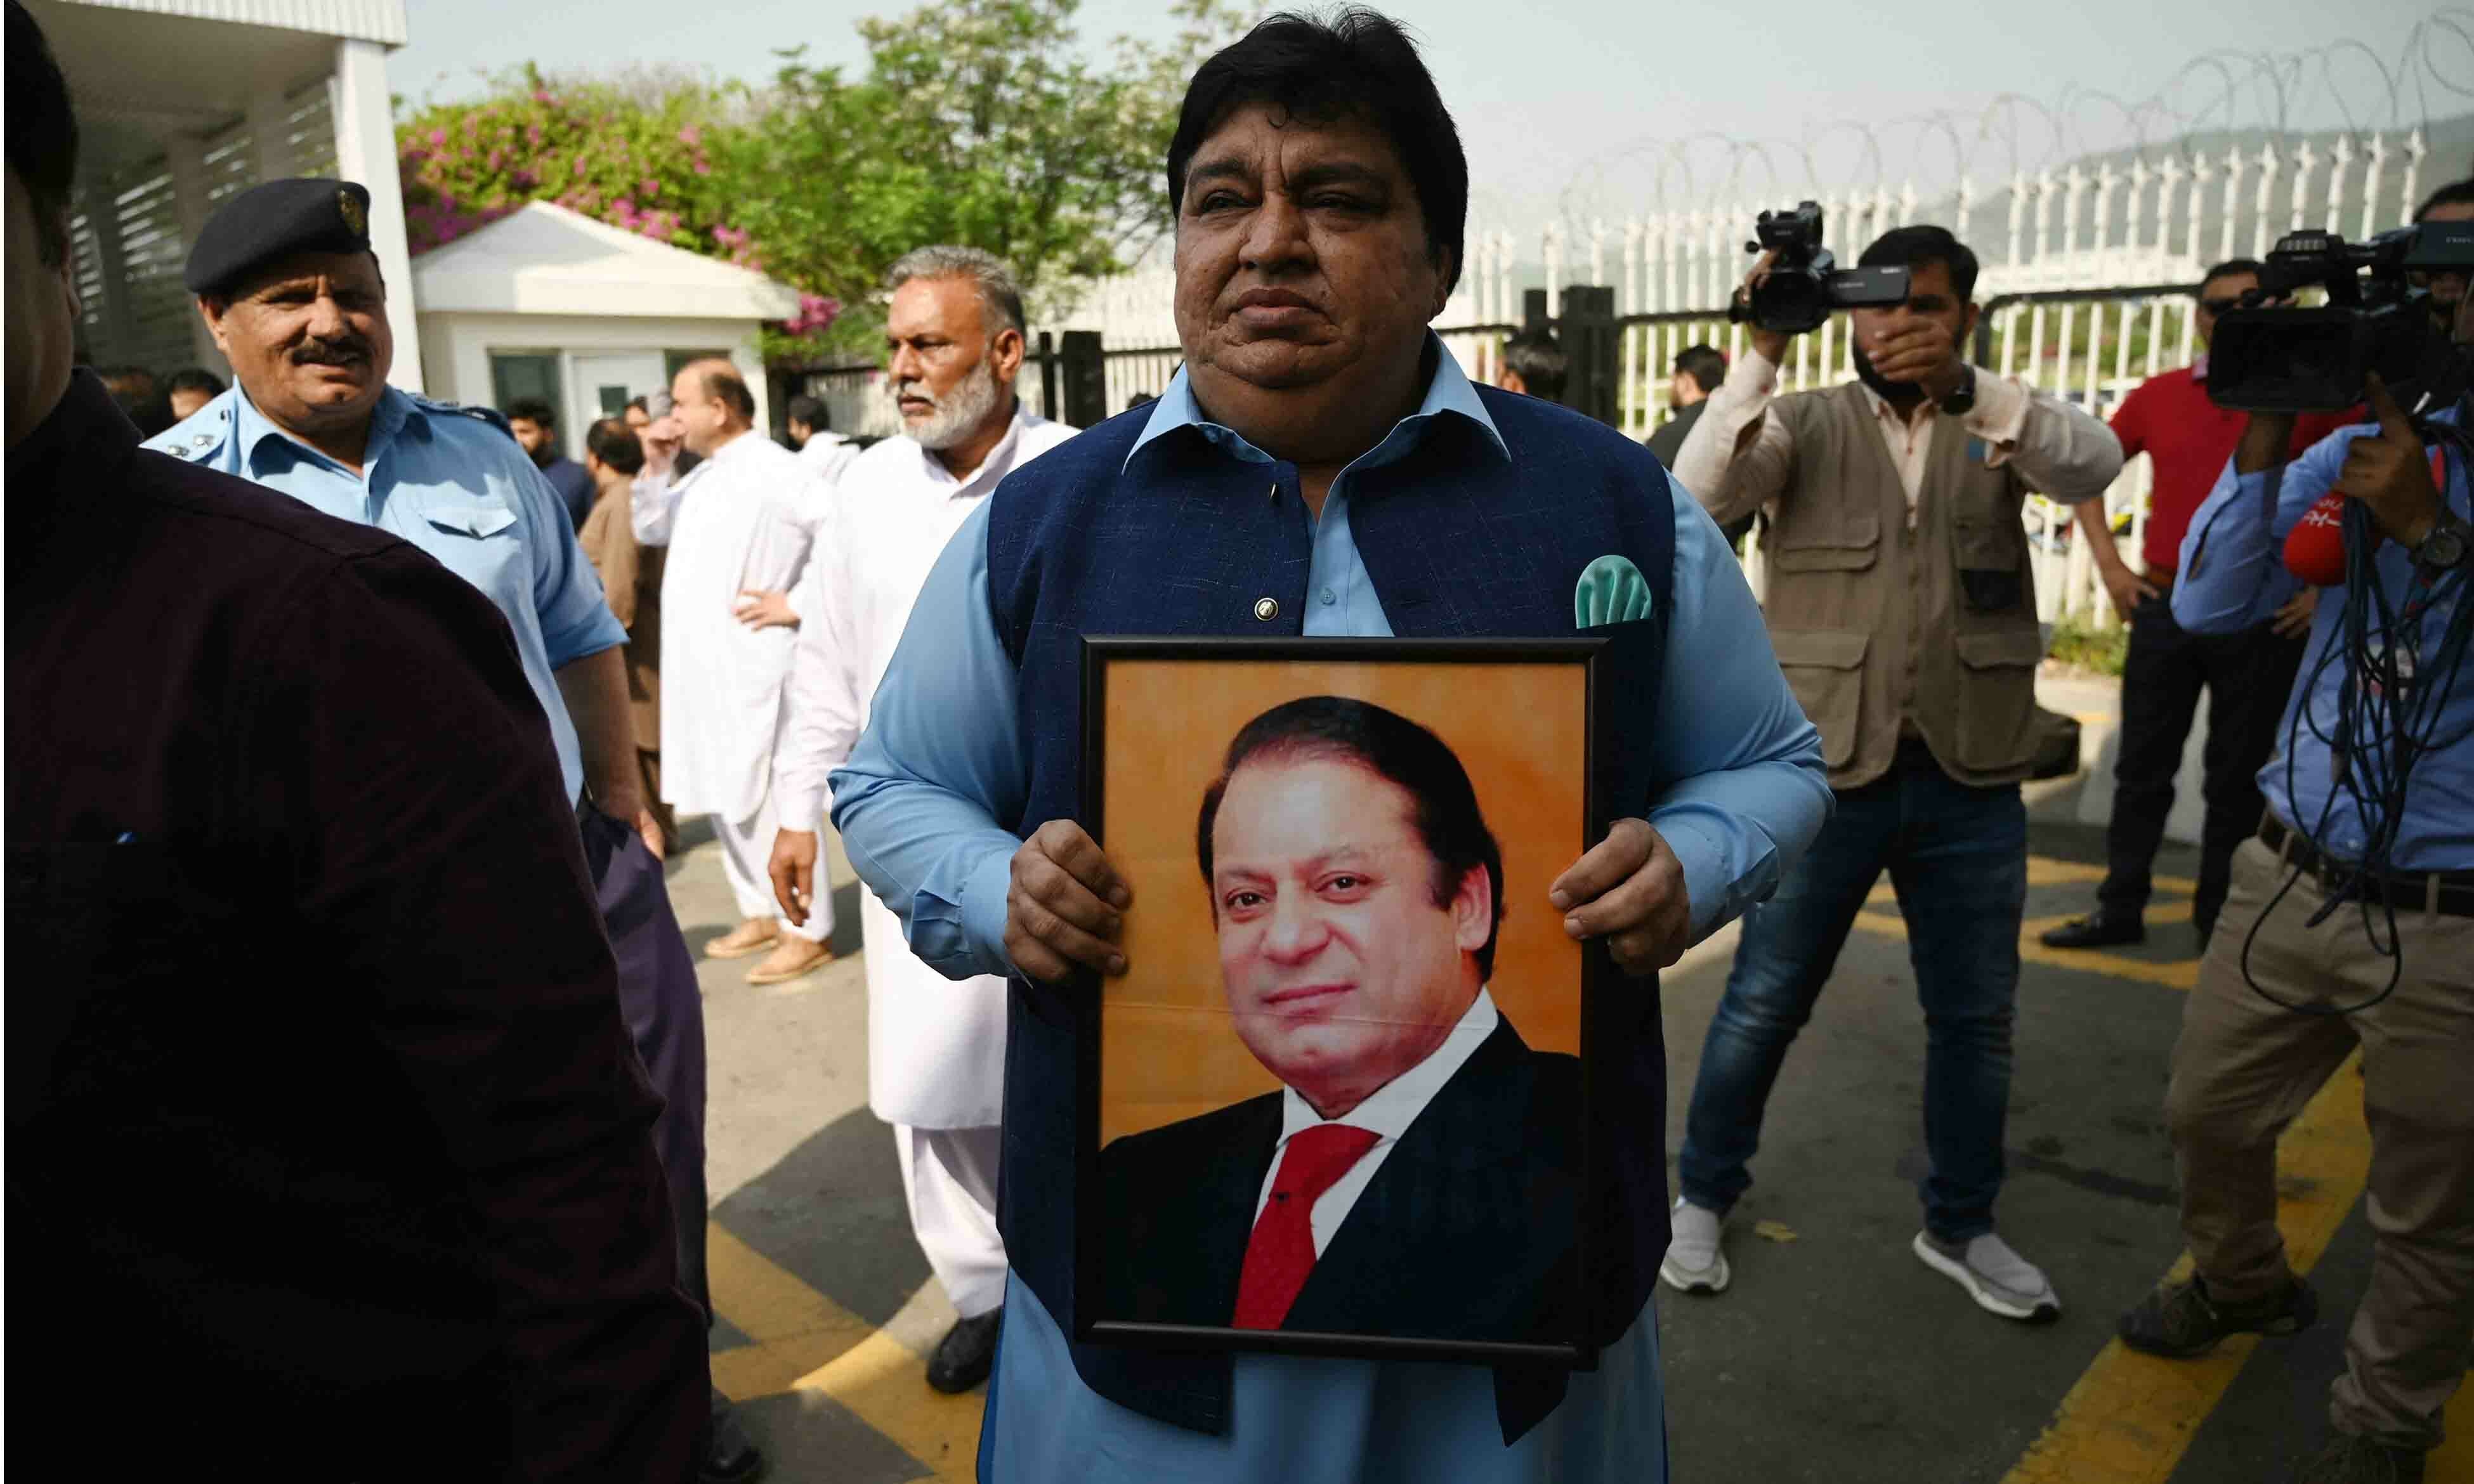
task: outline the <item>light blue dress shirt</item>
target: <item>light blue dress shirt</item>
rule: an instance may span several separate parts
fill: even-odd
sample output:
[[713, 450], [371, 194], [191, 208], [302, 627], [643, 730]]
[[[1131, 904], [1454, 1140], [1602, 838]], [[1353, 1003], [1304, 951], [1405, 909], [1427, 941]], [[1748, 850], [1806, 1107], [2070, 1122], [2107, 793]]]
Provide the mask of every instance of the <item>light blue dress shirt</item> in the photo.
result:
[[265, 419], [236, 385], [146, 445], [284, 492], [331, 516], [376, 527], [412, 543], [478, 588], [500, 609], [513, 632], [523, 670], [546, 714], [569, 796], [581, 794], [583, 772], [578, 738], [556, 682], [555, 671], [575, 660], [627, 642], [556, 493], [509, 433], [479, 418], [388, 388], [375, 409], [360, 474], [292, 437]]
[[[2241, 476], [2230, 460], [2186, 533], [2171, 605], [2177, 623], [2197, 633], [2233, 633], [2264, 622], [2302, 586], [2282, 563], [2283, 543], [2306, 512], [2332, 488], [2353, 440], [2380, 432], [2373, 424], [2342, 427], [2290, 463]], [[2341, 859], [2360, 860], [2366, 838], [2364, 817], [2352, 789], [2338, 790], [2331, 746], [2347, 672], [2342, 658], [2343, 588], [2330, 588], [2320, 596], [2299, 679], [2283, 715], [2271, 755], [2257, 779], [2276, 818]], [[2390, 868], [2411, 873], [2474, 869], [2474, 675], [2458, 675], [2426, 735], [2454, 743], [2420, 756], [2410, 776], [2403, 821], [2390, 852]], [[2467, 602], [2468, 576], [2462, 571], [2439, 586], [2413, 642], [2422, 673], [2434, 683], [2449, 683], [2435, 669], [2449, 618]], [[2401, 608], [2414, 572], [2410, 555], [2395, 541], [2382, 541], [2374, 562], [2392, 608]], [[2453, 453], [2447, 459], [2446, 503], [2462, 517], [2469, 513], [2466, 463]], [[2456, 422], [2454, 408], [2439, 413], [2435, 420]]]
[[[1564, 1403], [1510, 1448], [1502, 1443], [1491, 1370], [1479, 1366], [1235, 1355], [1230, 1428], [1220, 1436], [1193, 1432], [1114, 1406], [1080, 1384], [1060, 1328], [1026, 1285], [1009, 1281], [1006, 1328], [983, 1431], [982, 1478], [993, 1484], [1247, 1484], [1273, 1479], [1298, 1484], [1662, 1484], [1663, 1420], [1655, 1317], [1648, 1307], [1590, 1372], [1575, 1374]], [[966, 519], [930, 575], [850, 761], [832, 775], [833, 818], [857, 871], [904, 918], [912, 949], [949, 977], [1011, 971], [1002, 945], [1009, 859], [1022, 842], [1004, 826], [1028, 798], [1029, 759], [1016, 710], [1016, 680], [988, 600], [985, 506]], [[1672, 486], [1676, 557], [1658, 737], [1643, 738], [1670, 784], [1648, 815], [1683, 863], [1697, 938], [1766, 895], [1819, 831], [1831, 805], [1818, 740], [1773, 661], [1765, 627], [1731, 550], [1691, 494]], [[1314, 531], [1303, 629], [1308, 635], [1387, 636], [1393, 633], [1347, 527], [1351, 475], [1403, 456], [1438, 416], [1467, 418], [1502, 450], [1502, 438], [1456, 363], [1444, 352], [1420, 408], [1336, 478]], [[1205, 419], [1181, 371], [1157, 404], [1126, 467], [1138, 479], [1144, 444], [1189, 423], [1235, 458], [1270, 461], [1233, 431]]]

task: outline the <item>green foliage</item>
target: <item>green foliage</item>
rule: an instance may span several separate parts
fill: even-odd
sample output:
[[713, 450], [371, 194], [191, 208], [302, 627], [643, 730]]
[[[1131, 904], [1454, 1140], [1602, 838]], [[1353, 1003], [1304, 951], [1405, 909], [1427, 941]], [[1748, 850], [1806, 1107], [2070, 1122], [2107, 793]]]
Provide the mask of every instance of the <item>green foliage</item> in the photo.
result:
[[2050, 656], [2064, 664], [2116, 678], [2122, 675], [2126, 657], [2129, 631], [2125, 624], [2103, 624], [2084, 615], [2064, 615], [2055, 623]]
[[756, 268], [803, 291], [800, 316], [766, 332], [768, 359], [808, 361], [870, 353], [882, 316], [872, 298], [885, 269], [905, 251], [933, 242], [978, 246], [1007, 260], [1027, 288], [1050, 305], [1070, 301], [1076, 285], [1116, 271], [1170, 226], [1160, 170], [1185, 84], [1198, 62], [1239, 31], [1243, 13], [1225, 0], [1176, 0], [1181, 34], [1164, 45], [1117, 40], [1114, 65], [1095, 66], [1082, 56], [1074, 22], [1079, 0], [935, 0], [897, 19], [861, 22], [869, 59], [863, 76], [805, 64], [793, 47], [768, 87], [714, 86], [679, 78], [552, 81], [530, 65], [500, 77], [477, 103], [424, 107], [398, 127], [413, 251], [437, 247], [533, 200], [547, 200], [667, 243]]

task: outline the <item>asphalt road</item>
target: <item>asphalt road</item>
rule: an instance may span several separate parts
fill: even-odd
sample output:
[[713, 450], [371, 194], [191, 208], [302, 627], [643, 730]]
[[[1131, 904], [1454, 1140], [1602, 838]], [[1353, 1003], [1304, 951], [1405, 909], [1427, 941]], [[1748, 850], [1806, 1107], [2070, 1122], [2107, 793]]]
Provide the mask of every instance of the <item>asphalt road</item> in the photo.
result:
[[[2125, 1355], [2109, 1344], [2116, 1315], [2176, 1262], [2173, 1167], [2159, 1113], [2168, 1060], [2195, 960], [2185, 898], [2168, 886], [2150, 915], [2150, 943], [2103, 956], [2032, 953], [2022, 973], [2002, 1233], [2051, 1277], [2065, 1306], [2058, 1323], [2029, 1328], [1983, 1314], [1907, 1249], [1920, 1221], [1922, 1024], [1894, 902], [1878, 901], [1861, 922], [1774, 1095], [1753, 1189], [1729, 1224], [1734, 1287], [1722, 1297], [1660, 1296], [1674, 1478], [1691, 1484], [2274, 1484], [2323, 1435], [2325, 1387], [2341, 1367], [2341, 1328], [2367, 1276], [2370, 1246], [2358, 1201], [2367, 1144], [2351, 1087], [2335, 1085], [2289, 1143], [2286, 1218], [2298, 1255], [2315, 1256], [2325, 1318], [2316, 1331], [2182, 1368]], [[857, 1484], [972, 1477], [980, 1397], [937, 1398], [921, 1379], [922, 1358], [953, 1317], [909, 1233], [890, 1134], [865, 1108], [865, 1012], [851, 879], [837, 862], [843, 958], [810, 980], [764, 991], [743, 984], [744, 963], [701, 962], [711, 1056], [710, 1153], [716, 1235], [716, 1374], [774, 1462], [773, 1479]], [[2068, 788], [2043, 798], [2031, 832], [2030, 925], [2086, 908], [2101, 834], [2074, 823]], [[1672, 1147], [1733, 945], [1729, 933], [1697, 949], [1662, 982]], [[693, 948], [736, 921], [711, 844], [697, 843], [672, 863], [672, 898]], [[2474, 1387], [2452, 1412], [2460, 1438], [2434, 1460], [2426, 1484], [2474, 1484]], [[2169, 846], [2159, 878], [2188, 877], [2192, 852]], [[2101, 706], [2102, 688], [2080, 688], [2072, 699]]]

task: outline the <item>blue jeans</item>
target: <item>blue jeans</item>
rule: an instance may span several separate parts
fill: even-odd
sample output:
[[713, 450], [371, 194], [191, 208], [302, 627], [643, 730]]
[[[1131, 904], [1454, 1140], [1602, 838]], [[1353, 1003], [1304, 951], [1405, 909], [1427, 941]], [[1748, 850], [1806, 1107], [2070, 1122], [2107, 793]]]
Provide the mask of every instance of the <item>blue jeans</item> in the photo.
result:
[[1807, 1021], [1866, 896], [1886, 867], [1904, 915], [1928, 1036], [1924, 1115], [1931, 1170], [1921, 1188], [1928, 1231], [1944, 1240], [1960, 1241], [1993, 1231], [1993, 1204], [2001, 1183], [2021, 924], [2025, 888], [2025, 818], [2018, 787], [1975, 788], [1954, 782], [1912, 744], [1885, 778], [1837, 796], [1836, 810], [1810, 850], [1770, 900], [1748, 909], [1729, 982], [1707, 1036], [1680, 1158], [1680, 1189], [1692, 1204], [1723, 1213], [1752, 1185], [1748, 1163], [1758, 1149], [1764, 1108], [1790, 1043]]

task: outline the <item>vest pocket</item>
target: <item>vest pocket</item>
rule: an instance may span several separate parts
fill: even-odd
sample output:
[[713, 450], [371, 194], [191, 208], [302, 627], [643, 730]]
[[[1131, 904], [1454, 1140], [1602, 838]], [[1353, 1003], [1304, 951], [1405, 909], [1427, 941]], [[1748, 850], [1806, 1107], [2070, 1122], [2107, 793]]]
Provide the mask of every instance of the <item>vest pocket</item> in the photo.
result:
[[1824, 764], [1834, 770], [1852, 758], [1856, 740], [1862, 687], [1862, 667], [1871, 635], [1861, 631], [1774, 631], [1771, 636], [1777, 660], [1807, 718], [1822, 732]]
[[2034, 752], [2034, 672], [2042, 657], [2042, 636], [2036, 628], [1956, 634], [1953, 645], [1962, 668], [1956, 732], [1957, 760], [1961, 766], [1975, 772], [2001, 773], [2026, 765]]
[[1840, 507], [1827, 512], [1809, 509], [1799, 511], [1795, 518], [1777, 525], [1778, 539], [1770, 558], [1777, 569], [1793, 571], [1861, 570], [1872, 567], [1878, 560], [1881, 523], [1877, 510]]

